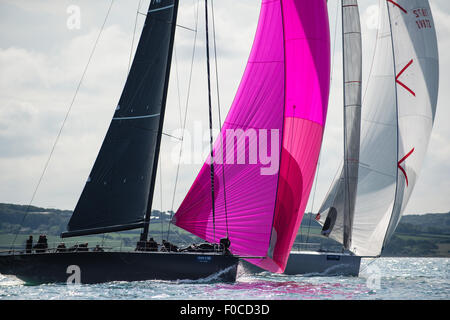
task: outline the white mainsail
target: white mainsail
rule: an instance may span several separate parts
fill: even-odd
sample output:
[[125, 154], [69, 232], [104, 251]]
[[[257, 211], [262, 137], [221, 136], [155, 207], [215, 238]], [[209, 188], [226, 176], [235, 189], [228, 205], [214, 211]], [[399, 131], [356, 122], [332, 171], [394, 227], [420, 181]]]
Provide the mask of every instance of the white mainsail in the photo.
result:
[[362, 68], [362, 51], [360, 18], [357, 0], [342, 0], [342, 28], [343, 58], [344, 108], [344, 164], [340, 172], [339, 178], [334, 185], [326, 200], [319, 211], [322, 213], [327, 212], [328, 214], [322, 216], [321, 223], [325, 225], [323, 232], [327, 235], [330, 230], [330, 236], [342, 243], [346, 249], [349, 249], [351, 238], [353, 220], [357, 188], [359, 165], [360, 130], [361, 118], [361, 90]]
[[[352, 232], [351, 249], [355, 254], [363, 256], [378, 256], [391, 237], [405, 209], [416, 182], [425, 156], [435, 117], [438, 91], [439, 68], [436, 32], [428, 0], [380, 0], [380, 18], [376, 50], [366, 98], [363, 104], [361, 128], [361, 142], [359, 164], [357, 197]], [[325, 205], [331, 202], [329, 198], [339, 194], [340, 179], [335, 181], [320, 211], [324, 213]], [[339, 241], [342, 237], [334, 236], [334, 229], [329, 235]], [[325, 214], [322, 214], [321, 222], [324, 222]]]

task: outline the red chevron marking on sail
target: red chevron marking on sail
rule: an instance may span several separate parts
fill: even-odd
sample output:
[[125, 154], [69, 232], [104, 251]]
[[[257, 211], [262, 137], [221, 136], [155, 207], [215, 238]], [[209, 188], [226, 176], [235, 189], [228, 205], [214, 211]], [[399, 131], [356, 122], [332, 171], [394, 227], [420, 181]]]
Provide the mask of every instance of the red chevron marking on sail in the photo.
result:
[[413, 62], [413, 59], [411, 59], [409, 63], [404, 67], [396, 77], [396, 82], [404, 88], [414, 96], [416, 96], [414, 91], [412, 90], [407, 86], [399, 80], [398, 79], [404, 72]]
[[401, 164], [414, 152], [415, 148], [413, 148], [410, 152], [401, 159], [398, 163], [398, 168], [401, 170], [405, 177], [406, 181], [406, 185], [408, 186], [408, 177], [404, 168], [400, 166], [402, 165]]
[[397, 3], [395, 1], [391, 0], [387, 0], [387, 2], [389, 2], [396, 6], [400, 9], [406, 14], [408, 13], [406, 9], [405, 9]]

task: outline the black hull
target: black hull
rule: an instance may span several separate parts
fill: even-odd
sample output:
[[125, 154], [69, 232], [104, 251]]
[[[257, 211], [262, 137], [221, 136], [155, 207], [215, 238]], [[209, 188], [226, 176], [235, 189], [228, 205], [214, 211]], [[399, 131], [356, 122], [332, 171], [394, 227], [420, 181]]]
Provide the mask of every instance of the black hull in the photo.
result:
[[80, 283], [85, 284], [101, 283], [115, 281], [174, 280], [189, 280], [210, 279], [214, 281], [235, 282], [239, 258], [219, 254], [209, 253], [204, 254], [194, 253], [133, 252], [71, 252], [67, 253], [48, 253], [0, 255], [0, 273], [4, 275], [13, 275], [29, 284], [60, 283], [75, 282], [74, 270], [79, 269]]

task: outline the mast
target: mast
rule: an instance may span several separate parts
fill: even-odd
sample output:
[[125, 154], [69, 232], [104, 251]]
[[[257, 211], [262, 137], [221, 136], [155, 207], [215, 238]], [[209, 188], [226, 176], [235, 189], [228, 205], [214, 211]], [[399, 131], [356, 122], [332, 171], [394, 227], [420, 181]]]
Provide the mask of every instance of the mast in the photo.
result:
[[212, 116], [211, 88], [210, 73], [210, 62], [209, 41], [208, 18], [208, 5], [207, 0], [205, 0], [205, 19], [206, 41], [206, 56], [207, 72], [208, 92], [209, 114], [210, 143], [210, 161], [211, 183], [211, 196], [212, 210], [214, 239], [215, 241], [215, 206], [214, 183], [214, 151], [213, 147]]
[[360, 19], [357, 0], [342, 0], [342, 32], [343, 54], [343, 70], [344, 122], [344, 190], [343, 245], [346, 250], [350, 249], [350, 247], [358, 181], [361, 122], [361, 102], [362, 60], [362, 47]]
[[343, 119], [344, 127], [343, 141], [344, 151], [343, 164], [322, 205], [316, 218], [322, 226], [322, 235], [332, 238], [341, 243], [344, 249], [349, 250], [351, 245], [357, 191], [358, 186], [360, 148], [361, 120], [362, 43], [360, 19], [357, 0], [342, 0], [341, 6], [342, 18], [343, 75]]
[[174, 4], [173, 14], [171, 35], [169, 44], [168, 59], [165, 76], [162, 103], [159, 126], [157, 134], [156, 149], [154, 155], [154, 163], [151, 177], [150, 190], [148, 200], [147, 208], [144, 220], [144, 224], [143, 231], [141, 235], [141, 241], [145, 241], [148, 237], [152, 206], [157, 172], [160, 149], [164, 119], [169, 82], [172, 57], [176, 27], [178, 7], [179, 0], [174, 0], [173, 6]]

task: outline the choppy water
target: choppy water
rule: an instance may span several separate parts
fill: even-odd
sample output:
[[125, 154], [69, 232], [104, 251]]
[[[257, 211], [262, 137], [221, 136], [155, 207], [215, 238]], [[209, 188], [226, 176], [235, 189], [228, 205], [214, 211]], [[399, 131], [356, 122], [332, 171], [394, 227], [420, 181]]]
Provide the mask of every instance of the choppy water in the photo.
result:
[[177, 282], [157, 281], [129, 282], [115, 282], [106, 284], [71, 286], [54, 284], [35, 286], [26, 286], [20, 280], [0, 275], [0, 300], [9, 299], [43, 299], [47, 300], [80, 299], [133, 299], [196, 300], [231, 300], [304, 299], [417, 299], [446, 300], [450, 298], [449, 259], [445, 258], [380, 258], [375, 260], [362, 259], [360, 277], [327, 277], [310, 275], [306, 276], [290, 276], [266, 273], [255, 275], [246, 274], [240, 269], [236, 284], [216, 283], [212, 281], [181, 281]]

